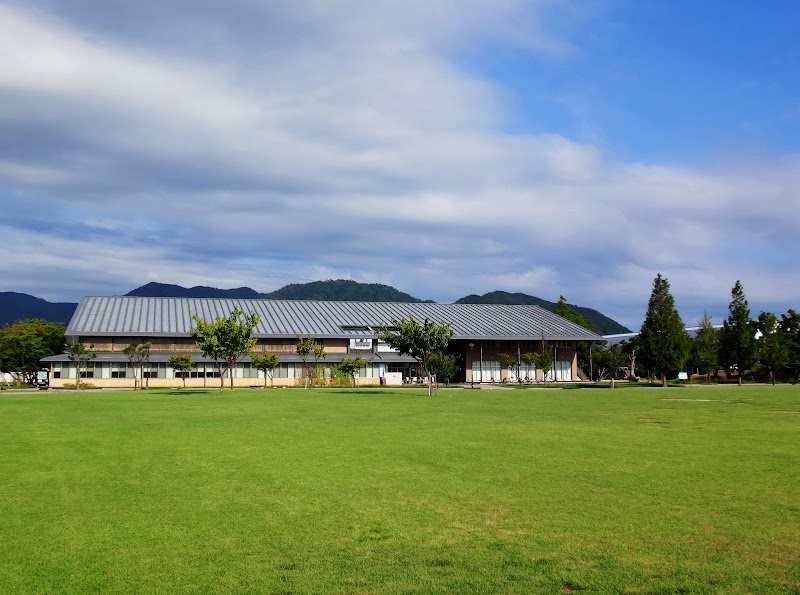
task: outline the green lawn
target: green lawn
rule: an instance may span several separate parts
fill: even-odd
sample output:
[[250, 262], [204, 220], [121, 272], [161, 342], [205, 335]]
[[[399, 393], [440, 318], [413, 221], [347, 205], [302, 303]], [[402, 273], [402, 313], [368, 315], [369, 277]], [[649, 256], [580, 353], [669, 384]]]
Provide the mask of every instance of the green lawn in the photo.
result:
[[175, 391], [0, 394], [0, 592], [273, 593], [800, 593], [800, 386], [633, 388], [622, 390], [442, 390], [431, 399], [421, 390], [243, 390], [232, 392]]

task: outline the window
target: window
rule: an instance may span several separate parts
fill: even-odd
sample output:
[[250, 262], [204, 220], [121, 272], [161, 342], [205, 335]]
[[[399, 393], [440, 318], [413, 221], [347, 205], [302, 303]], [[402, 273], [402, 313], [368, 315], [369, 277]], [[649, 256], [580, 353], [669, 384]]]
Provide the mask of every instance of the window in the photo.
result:
[[61, 371], [59, 370], [53, 372], [53, 377], [54, 379], [61, 378]]
[[350, 348], [356, 350], [372, 350], [372, 338], [357, 338], [355, 339], [350, 339]]
[[112, 370], [111, 373], [111, 378], [126, 378], [126, 371], [124, 370]]

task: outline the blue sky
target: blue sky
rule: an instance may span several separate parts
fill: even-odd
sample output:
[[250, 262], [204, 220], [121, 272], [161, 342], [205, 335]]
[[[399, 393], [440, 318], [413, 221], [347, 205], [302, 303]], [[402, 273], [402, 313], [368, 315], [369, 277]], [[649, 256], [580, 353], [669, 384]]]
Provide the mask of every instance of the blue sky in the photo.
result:
[[735, 281], [741, 279], [754, 311], [799, 308], [800, 200], [800, 43], [797, 39], [800, 3], [597, 0], [424, 0], [358, 2], [354, 0], [140, 2], [115, 5], [98, 0], [0, 1], [0, 235], [0, 291], [22, 291], [54, 300], [123, 293], [149, 281], [273, 290], [289, 283], [340, 277], [389, 284], [418, 297], [445, 302], [499, 288], [592, 306], [634, 328], [641, 322], [655, 274], [667, 276], [686, 324], [694, 324], [705, 308], [721, 322]]

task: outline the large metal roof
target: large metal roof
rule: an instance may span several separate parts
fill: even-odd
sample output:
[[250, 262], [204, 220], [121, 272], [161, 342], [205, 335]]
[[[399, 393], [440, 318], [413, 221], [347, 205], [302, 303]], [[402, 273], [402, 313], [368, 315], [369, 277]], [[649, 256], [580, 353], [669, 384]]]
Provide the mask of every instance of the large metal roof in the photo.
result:
[[276, 338], [310, 336], [317, 338], [332, 338], [375, 337], [377, 328], [382, 325], [391, 326], [393, 321], [412, 317], [421, 321], [427, 318], [437, 323], [450, 322], [456, 339], [499, 340], [539, 340], [543, 335], [548, 340], [578, 340], [601, 341], [602, 337], [540, 307], [530, 305], [459, 304], [330, 301], [174, 298], [125, 297], [84, 297], [80, 302], [66, 331], [67, 336], [187, 336], [193, 327], [193, 314], [208, 321], [227, 316], [237, 307], [246, 314], [256, 313], [261, 319], [254, 331], [254, 336]]

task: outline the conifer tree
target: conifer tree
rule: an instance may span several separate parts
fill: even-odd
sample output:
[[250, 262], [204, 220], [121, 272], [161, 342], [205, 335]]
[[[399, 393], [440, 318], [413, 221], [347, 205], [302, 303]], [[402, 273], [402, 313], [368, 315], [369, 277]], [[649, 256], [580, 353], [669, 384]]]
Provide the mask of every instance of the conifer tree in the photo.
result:
[[738, 384], [741, 385], [744, 373], [752, 368], [757, 358], [757, 349], [754, 324], [750, 317], [750, 313], [747, 300], [746, 301], [741, 283], [738, 279], [731, 291], [731, 301], [729, 305], [729, 316], [724, 322], [720, 334], [720, 358], [729, 375], [732, 368], [736, 367], [738, 371]]
[[689, 338], [682, 320], [675, 306], [674, 299], [670, 292], [669, 281], [658, 274], [654, 281], [645, 320], [639, 334], [639, 358], [647, 370], [660, 376], [662, 380], [662, 386], [666, 386], [667, 375], [680, 370], [685, 364], [688, 358]]

